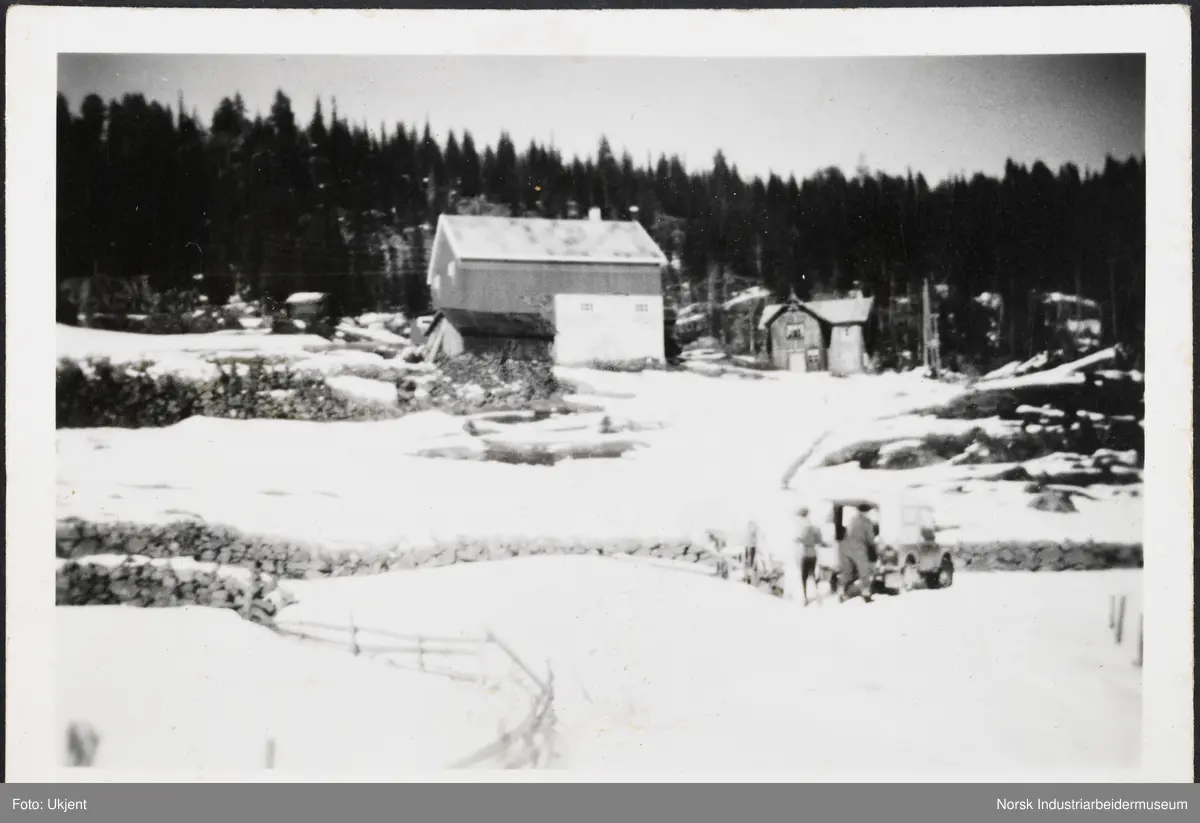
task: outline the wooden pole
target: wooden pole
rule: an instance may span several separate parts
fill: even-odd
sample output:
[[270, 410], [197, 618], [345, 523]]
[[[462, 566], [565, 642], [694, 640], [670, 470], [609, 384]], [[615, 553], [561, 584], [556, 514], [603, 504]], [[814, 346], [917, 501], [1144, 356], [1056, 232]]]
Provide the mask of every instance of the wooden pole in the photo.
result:
[[1139, 667], [1143, 667], [1144, 657], [1144, 615], [1139, 615], [1139, 637], [1137, 655], [1135, 661], [1135, 665]]
[[1116, 621], [1116, 599], [1115, 595], [1110, 595], [1110, 604], [1108, 625], [1111, 630], [1115, 629]]
[[1109, 258], [1110, 292], [1112, 311], [1112, 327], [1110, 339], [1114, 340], [1118, 339], [1118, 305], [1116, 289], [1115, 266], [1115, 260], [1110, 256]]
[[1126, 596], [1122, 595], [1119, 602], [1117, 623], [1116, 628], [1116, 641], [1118, 645], [1122, 643], [1123, 639], [1124, 622], [1126, 607]]
[[270, 770], [274, 768], [275, 762], [276, 743], [274, 737], [268, 737], [266, 744], [265, 765], [266, 769]]
[[930, 338], [930, 304], [929, 285], [928, 278], [925, 278], [922, 283], [922, 359], [923, 367], [929, 368], [931, 364], [931, 360], [929, 348]]
[[[887, 314], [888, 326], [888, 333], [891, 344], [892, 352], [894, 357], [898, 356], [897, 347], [897, 341], [895, 321], [896, 300], [895, 289], [895, 278], [893, 270], [887, 270], [886, 273], [888, 281], [888, 297], [889, 301]], [[886, 262], [883, 264], [886, 269]]]
[[243, 617], [248, 620], [251, 618], [254, 600], [254, 595], [257, 582], [256, 577], [257, 573], [252, 568], [249, 572], [249, 580], [243, 605]]

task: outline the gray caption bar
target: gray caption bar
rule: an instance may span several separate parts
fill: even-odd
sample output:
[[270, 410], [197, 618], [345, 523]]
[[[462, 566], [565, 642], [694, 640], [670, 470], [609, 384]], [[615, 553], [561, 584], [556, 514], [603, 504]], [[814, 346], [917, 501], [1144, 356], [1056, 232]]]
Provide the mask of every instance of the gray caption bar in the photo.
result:
[[800, 821], [813, 819], [857, 823], [868, 820], [989, 823], [993, 821], [1128, 820], [1195, 821], [1200, 804], [1200, 787], [1190, 784], [975, 785], [797, 784], [674, 784], [398, 784], [184, 784], [180, 785], [86, 784], [6, 784], [0, 808], [0, 821], [98, 823], [211, 823], [215, 820], [253, 820], [257, 823], [342, 820], [435, 823], [469, 823], [485, 819], [489, 823], [562, 823], [636, 821]]

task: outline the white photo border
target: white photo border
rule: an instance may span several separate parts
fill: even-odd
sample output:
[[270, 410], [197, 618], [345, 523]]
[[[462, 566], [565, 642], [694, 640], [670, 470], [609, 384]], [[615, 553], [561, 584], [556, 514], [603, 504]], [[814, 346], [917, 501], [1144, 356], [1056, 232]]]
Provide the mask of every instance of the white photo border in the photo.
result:
[[[55, 205], [55, 105], [59, 53], [566, 55], [717, 57], [965, 55], [1144, 53], [1146, 57], [1147, 265], [1145, 524], [1152, 537], [1145, 550], [1146, 623], [1142, 763], [1137, 772], [989, 773], [941, 778], [989, 782], [1128, 781], [1191, 782], [1193, 769], [1194, 567], [1192, 499], [1191, 136], [1190, 17], [1186, 6], [758, 11], [500, 11], [170, 10], [27, 7], [9, 8], [6, 53], [7, 195], [6, 199], [7, 469], [7, 759], [8, 781], [235, 782], [264, 780], [262, 774], [152, 772], [72, 775], [58, 768], [54, 724], [54, 565], [49, 561], [55, 484], [53, 288]], [[477, 773], [406, 775], [404, 779], [436, 782], [613, 780], [579, 772], [490, 775]], [[757, 775], [754, 780], [936, 780], [938, 774]], [[271, 782], [398, 779], [390, 775], [290, 775], [272, 771]], [[656, 776], [619, 776], [632, 781], [738, 781], [727, 774], [679, 775], [666, 771]]]

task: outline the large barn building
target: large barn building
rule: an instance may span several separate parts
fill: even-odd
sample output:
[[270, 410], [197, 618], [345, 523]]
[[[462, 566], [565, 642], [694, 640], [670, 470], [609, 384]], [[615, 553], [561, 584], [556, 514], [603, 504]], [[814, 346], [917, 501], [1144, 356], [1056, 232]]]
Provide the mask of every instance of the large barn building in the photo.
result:
[[548, 333], [553, 334], [553, 358], [561, 364], [585, 364], [597, 361], [664, 360], [664, 313], [661, 271], [667, 259], [640, 223], [597, 220], [563, 220], [443, 215], [439, 220], [428, 269], [428, 282], [443, 339], [455, 341], [442, 350], [447, 354], [504, 347], [532, 352]]

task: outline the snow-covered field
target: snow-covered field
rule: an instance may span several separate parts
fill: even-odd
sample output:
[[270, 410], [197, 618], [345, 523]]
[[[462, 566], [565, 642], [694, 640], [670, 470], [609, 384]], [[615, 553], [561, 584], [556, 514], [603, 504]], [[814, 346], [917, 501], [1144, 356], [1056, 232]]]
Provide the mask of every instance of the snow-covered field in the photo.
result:
[[[473, 447], [481, 442], [463, 431], [463, 419], [430, 411], [391, 421], [355, 423], [190, 419], [167, 429], [57, 431], [59, 515], [154, 522], [188, 513], [253, 532], [338, 545], [388, 543], [464, 534], [614, 537], [701, 535], [709, 528], [740, 530], [766, 490], [776, 489], [788, 463], [828, 427], [949, 396], [953, 388], [905, 375], [838, 379], [825, 375], [768, 374], [756, 380], [677, 373], [618, 374], [589, 370], [562, 370], [561, 375], [579, 387], [575, 400], [602, 411], [565, 421], [579, 430], [551, 433], [550, 439], [581, 442], [603, 440], [598, 427], [605, 414], [619, 427], [632, 423], [633, 430], [610, 435], [644, 445], [619, 459], [566, 461], [552, 468], [417, 457], [416, 453], [432, 447]], [[232, 336], [157, 337], [59, 327], [59, 353], [134, 359], [148, 354], [181, 370], [198, 367]], [[245, 336], [230, 349], [293, 352], [310, 347], [302, 336]], [[339, 362], [360, 352], [302, 353], [314, 369], [318, 360]], [[546, 432], [544, 427], [518, 427], [508, 440], [529, 440], [531, 431]]]
[[57, 608], [56, 703], [61, 734], [71, 721], [89, 723], [101, 737], [95, 767], [102, 769], [260, 770], [266, 766], [269, 739], [274, 741], [274, 767], [281, 769], [354, 770], [441, 768], [490, 742], [507, 709], [479, 687], [420, 672], [394, 668], [339, 650], [285, 639], [226, 610], [195, 607], [165, 609], [91, 606]]
[[[381, 575], [288, 584], [301, 601], [282, 612], [279, 622], [311, 621], [420, 634], [478, 636], [483, 629], [495, 630], [534, 667], [548, 662], [555, 674], [558, 768], [615, 776], [665, 777], [714, 772], [807, 779], [896, 776], [1044, 775], [1135, 767], [1140, 739], [1141, 670], [1133, 665], [1141, 603], [1140, 572], [966, 573], [949, 590], [911, 592], [873, 602], [801, 606], [683, 567], [616, 558], [541, 557]], [[262, 769], [269, 737], [275, 739], [275, 768], [339, 773], [437, 769], [485, 743], [512, 707], [492, 705], [479, 688], [280, 638], [225, 611], [200, 609], [57, 608], [59, 719], [89, 722], [102, 736], [97, 767], [104, 769]], [[1108, 627], [1109, 597], [1129, 596], [1125, 642], [1118, 647]]]
[[151, 359], [169, 356], [181, 359], [189, 355], [196, 357], [218, 353], [251, 352], [278, 353], [325, 350], [333, 346], [327, 339], [314, 335], [271, 335], [247, 332], [223, 332], [208, 334], [159, 335], [118, 332], [58, 325], [56, 329], [57, 357], [62, 358], [80, 359], [88, 357], [106, 357], [116, 362]]
[[[415, 453], [430, 447], [472, 443], [461, 419], [431, 411], [392, 421], [364, 423], [320, 423], [192, 419], [163, 430], [58, 430], [59, 513], [91, 518], [154, 521], [185, 511], [249, 531], [326, 542], [388, 543], [405, 536], [476, 534], [619, 537], [688, 534], [745, 521], [747, 503], [758, 498], [764, 486], [777, 488], [787, 462], [831, 421], [849, 413], [846, 394], [873, 394], [872, 403], [895, 399], [896, 388], [882, 379], [831, 388], [832, 380], [774, 380], [743, 384], [685, 374], [607, 375], [588, 373], [587, 380], [606, 395], [595, 397], [613, 417], [668, 424], [664, 429], [619, 434], [647, 445], [619, 459], [568, 461], [551, 468], [416, 457]], [[587, 432], [562, 436], [600, 438], [596, 414]], [[798, 409], [795, 418], [781, 420], [781, 409]], [[612, 396], [630, 393], [631, 401]]]
[[[493, 628], [535, 664], [547, 659], [556, 673], [563, 767], [664, 776], [706, 770], [763, 770], [794, 779], [863, 773], [914, 774], [1021, 770], [1033, 779], [1049, 770], [1126, 767], [1137, 763], [1141, 689], [1132, 643], [1116, 647], [1107, 628], [1108, 596], [1130, 595], [1129, 636], [1135, 637], [1142, 579], [1139, 571], [961, 574], [951, 589], [806, 609], [689, 568], [625, 558], [540, 557], [289, 584], [300, 599], [282, 618], [315, 620], [415, 633], [472, 633]], [[870, 426], [875, 418], [947, 399], [957, 388], [908, 374], [835, 378], [826, 374], [705, 375], [685, 372], [614, 373], [566, 368], [559, 373], [578, 388], [572, 400], [591, 411], [517, 427], [481, 420], [477, 436], [464, 431], [464, 419], [432, 411], [383, 422], [327, 423], [193, 418], [166, 429], [57, 431], [58, 516], [148, 522], [191, 516], [254, 533], [355, 549], [460, 536], [701, 539], [711, 529], [739, 537], [750, 519], [774, 525], [812, 496], [915, 487], [932, 496], [938, 519], [962, 540], [1070, 539], [1141, 542], [1141, 497], [1094, 486], [1071, 515], [1033, 511], [1019, 484], [970, 479], [970, 466], [869, 472], [851, 466], [801, 471], [784, 490], [785, 471], [827, 431]], [[224, 767], [259, 767], [268, 724], [279, 738], [278, 767], [429, 767], [474, 747], [480, 724], [456, 720], [477, 697], [447, 683], [373, 668], [338, 651], [297, 647], [226, 614], [210, 619], [206, 610], [91, 609], [60, 609], [60, 705], [65, 713], [114, 730], [109, 765], [130, 765], [154, 749], [163, 765], [189, 766], [231, 751]], [[472, 453], [487, 441], [589, 444], [631, 439], [640, 445], [620, 458], [570, 460], [543, 467], [417, 456], [433, 447]], [[142, 354], [132, 341], [60, 331], [60, 352]], [[171, 344], [158, 337], [155, 359], [183, 369], [218, 350], [216, 343]], [[434, 708], [418, 716], [378, 708], [427, 703]], [[767, 550], [779, 555], [784, 547], [769, 524]], [[306, 348], [297, 336], [270, 345]], [[238, 347], [274, 339], [247, 335]], [[303, 351], [309, 360], [341, 355]]]
[[[471, 634], [489, 626], [533, 661], [548, 659], [555, 673], [561, 768], [660, 776], [708, 771], [767, 771], [799, 778], [846, 772], [938, 774], [960, 771], [1079, 769], [1135, 765], [1140, 731], [1140, 670], [1134, 664], [1141, 578], [1140, 572], [964, 573], [948, 591], [917, 591], [872, 602], [802, 607], [684, 567], [621, 558], [543, 557], [381, 575], [290, 584], [301, 601], [282, 612], [280, 620], [345, 621], [351, 612], [359, 625], [407, 631]], [[1130, 596], [1125, 645], [1115, 645], [1107, 625], [1109, 595]]]
[[[829, 428], [865, 423], [877, 415], [947, 396], [954, 388], [910, 376], [890, 375], [839, 379], [824, 375], [771, 374], [757, 380], [675, 373], [618, 374], [587, 370], [562, 370], [580, 389], [573, 399], [602, 410], [474, 438], [463, 430], [463, 419], [432, 411], [387, 421], [322, 423], [194, 418], [165, 429], [57, 431], [59, 515], [155, 522], [188, 513], [250, 532], [338, 545], [383, 545], [465, 535], [543, 536], [564, 538], [699, 537], [711, 528], [739, 535], [749, 519], [792, 510], [808, 491], [931, 483], [948, 478], [944, 469], [866, 472], [851, 466], [800, 473], [786, 493], [779, 484], [788, 466]], [[1029, 510], [1019, 485], [970, 482], [946, 493], [934, 489], [939, 519], [958, 528], [961, 539], [1050, 539], [1140, 540], [1141, 499], [1098, 488], [1099, 502], [1081, 499], [1079, 515]], [[632, 440], [640, 446], [616, 459], [567, 460], [552, 467], [421, 457], [417, 453], [433, 448], [476, 450], [489, 437], [507, 442], [599, 443]], [[602, 435], [599, 424], [606, 415], [618, 431]]]

